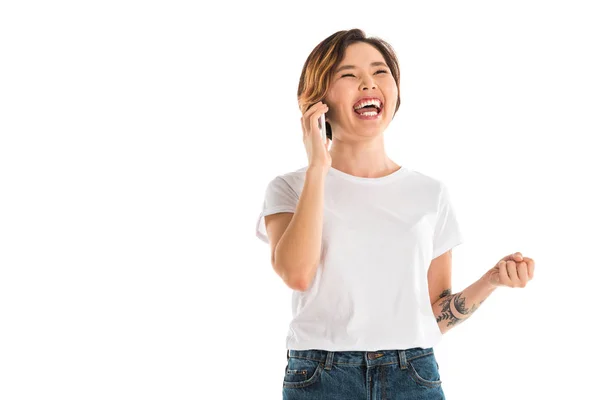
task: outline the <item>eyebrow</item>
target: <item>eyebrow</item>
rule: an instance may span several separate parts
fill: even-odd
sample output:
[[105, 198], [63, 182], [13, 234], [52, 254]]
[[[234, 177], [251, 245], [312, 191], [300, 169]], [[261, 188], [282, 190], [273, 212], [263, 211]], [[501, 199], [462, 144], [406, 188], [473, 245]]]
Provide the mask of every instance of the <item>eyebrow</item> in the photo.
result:
[[[337, 73], [344, 70], [349, 69], [353, 69], [357, 67], [353, 65], [344, 65], [337, 69], [336, 72]], [[380, 62], [375, 62], [371, 63], [371, 67], [378, 66], [383, 66], [387, 67], [387, 64], [379, 61]]]

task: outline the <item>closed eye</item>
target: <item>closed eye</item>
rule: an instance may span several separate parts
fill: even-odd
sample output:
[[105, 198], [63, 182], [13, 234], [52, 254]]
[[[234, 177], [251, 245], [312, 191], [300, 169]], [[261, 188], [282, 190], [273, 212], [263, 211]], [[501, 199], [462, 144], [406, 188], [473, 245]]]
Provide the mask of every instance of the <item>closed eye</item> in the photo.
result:
[[[377, 74], [381, 72], [386, 73], [388, 72], [385, 70], [379, 70], [374, 74]], [[340, 77], [351, 76], [355, 76], [352, 74], [345, 74]]]

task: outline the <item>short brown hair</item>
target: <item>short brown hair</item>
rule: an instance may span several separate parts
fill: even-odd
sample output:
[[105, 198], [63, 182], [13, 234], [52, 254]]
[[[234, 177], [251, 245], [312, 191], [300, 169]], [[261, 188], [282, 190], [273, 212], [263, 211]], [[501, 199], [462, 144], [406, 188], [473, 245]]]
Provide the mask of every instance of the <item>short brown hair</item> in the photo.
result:
[[[357, 42], [364, 42], [372, 45], [381, 53], [393, 76], [398, 87], [398, 97], [394, 117], [400, 105], [400, 95], [399, 84], [400, 72], [398, 60], [393, 47], [383, 39], [376, 37], [367, 37], [363, 31], [355, 28], [355, 29], [339, 31], [329, 36], [316, 46], [309, 55], [303, 67], [299, 82], [297, 95], [300, 109], [303, 114], [313, 105], [324, 99], [335, 71], [343, 59], [347, 46]], [[330, 123], [326, 123], [327, 127], [327, 138], [332, 139]]]

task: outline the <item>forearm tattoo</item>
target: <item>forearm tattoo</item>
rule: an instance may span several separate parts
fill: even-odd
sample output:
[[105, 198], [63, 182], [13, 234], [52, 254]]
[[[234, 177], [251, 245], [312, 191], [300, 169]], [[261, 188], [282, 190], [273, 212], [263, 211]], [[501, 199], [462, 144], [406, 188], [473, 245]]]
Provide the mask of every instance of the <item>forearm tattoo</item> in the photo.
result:
[[[446, 289], [439, 297], [444, 299], [440, 302], [441, 308], [441, 314], [435, 319], [438, 323], [444, 320], [448, 320], [448, 327], [455, 325], [463, 321], [473, 314], [483, 302], [483, 301], [478, 304], [473, 304], [469, 311], [466, 307], [466, 301], [465, 297], [461, 297], [462, 292], [452, 295], [450, 294], [450, 290]], [[454, 302], [454, 306], [461, 318], [454, 314], [451, 308], [451, 303]]]

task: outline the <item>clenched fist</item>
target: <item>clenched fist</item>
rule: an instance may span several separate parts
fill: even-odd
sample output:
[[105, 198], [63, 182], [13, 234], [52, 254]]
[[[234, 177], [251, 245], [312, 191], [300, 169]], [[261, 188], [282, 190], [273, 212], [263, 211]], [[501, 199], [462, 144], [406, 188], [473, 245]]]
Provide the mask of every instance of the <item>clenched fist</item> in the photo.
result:
[[520, 251], [502, 258], [492, 269], [490, 269], [486, 274], [489, 283], [496, 287], [500, 286], [524, 288], [526, 286], [527, 282], [534, 278], [534, 268], [535, 264], [533, 259], [527, 257], [523, 257]]

